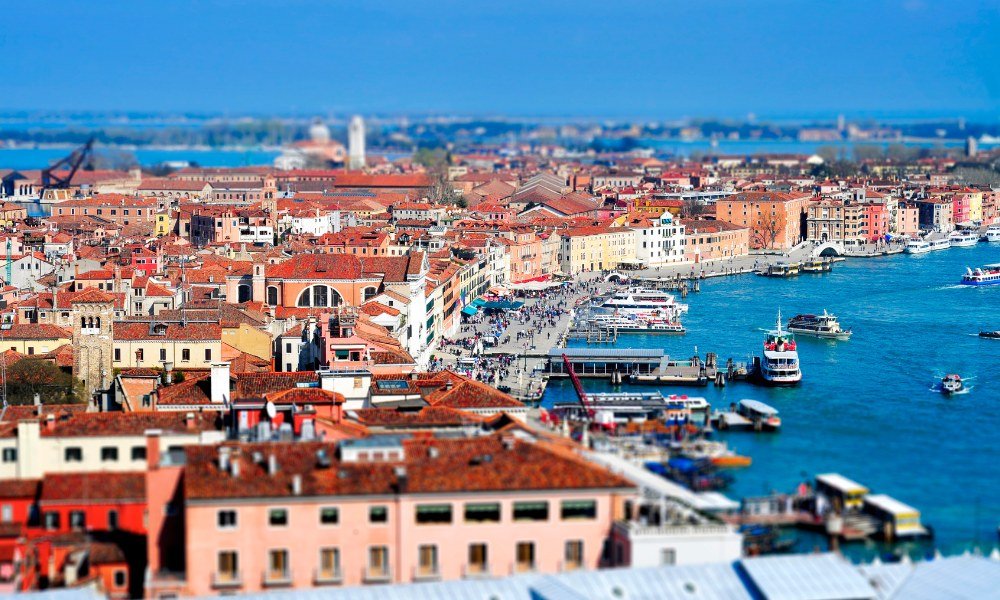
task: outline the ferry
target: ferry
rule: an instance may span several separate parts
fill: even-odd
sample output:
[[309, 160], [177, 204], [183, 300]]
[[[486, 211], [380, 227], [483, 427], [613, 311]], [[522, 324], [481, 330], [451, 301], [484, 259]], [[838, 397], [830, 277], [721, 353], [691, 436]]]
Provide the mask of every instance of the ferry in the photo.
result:
[[930, 252], [930, 243], [922, 239], [917, 238], [915, 239], [910, 239], [907, 243], [905, 249], [905, 253], [916, 254], [920, 254]]
[[995, 224], [988, 226], [988, 227], [985, 233], [985, 238], [987, 242], [1000, 242], [1000, 224]]
[[950, 244], [950, 247], [974, 247], [979, 241], [979, 235], [970, 231], [954, 231], [949, 235], [948, 240]]
[[929, 250], [933, 251], [949, 249], [952, 245], [949, 238], [940, 238], [928, 241], [929, 245]]
[[941, 392], [948, 395], [960, 392], [964, 389], [964, 384], [962, 378], [956, 374], [950, 374], [941, 379]]
[[671, 316], [687, 312], [688, 308], [686, 304], [677, 303], [672, 295], [663, 292], [637, 287], [633, 287], [616, 293], [600, 305], [603, 310], [616, 311], [623, 314], [646, 314], [652, 316]]
[[1000, 263], [981, 266], [974, 269], [968, 268], [960, 283], [964, 285], [978, 286], [995, 285], [1000, 284]]
[[800, 334], [812, 335], [817, 337], [841, 340], [848, 340], [853, 332], [849, 329], [842, 329], [836, 317], [824, 310], [822, 315], [803, 314], [797, 315], [789, 320], [787, 327], [788, 331]]
[[754, 429], [767, 429], [773, 431], [779, 430], [781, 424], [781, 420], [776, 409], [762, 402], [751, 399], [744, 399], [739, 401], [737, 408], [737, 413], [754, 422]]
[[687, 331], [678, 320], [661, 318], [646, 318], [636, 315], [597, 315], [591, 320], [599, 329], [612, 329], [623, 332], [665, 333], [682, 334]]
[[761, 356], [756, 359], [757, 365], [757, 375], [762, 382], [768, 385], [794, 385], [800, 383], [802, 376], [794, 336], [782, 328], [781, 314], [779, 310], [776, 323], [776, 328], [767, 332], [763, 345]]
[[774, 264], [766, 265], [756, 272], [757, 275], [769, 277], [793, 277], [799, 275], [800, 269], [800, 263], [779, 262]]
[[820, 258], [815, 258], [803, 262], [801, 266], [801, 272], [808, 273], [827, 272], [832, 270], [832, 260]]

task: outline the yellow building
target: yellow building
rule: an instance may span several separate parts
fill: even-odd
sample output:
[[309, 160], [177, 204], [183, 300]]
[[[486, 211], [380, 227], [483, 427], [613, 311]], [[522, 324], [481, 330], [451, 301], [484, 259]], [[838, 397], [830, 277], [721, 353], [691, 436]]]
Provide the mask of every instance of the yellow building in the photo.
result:
[[72, 338], [72, 332], [56, 325], [44, 324], [19, 323], [11, 325], [9, 329], [0, 329], [0, 351], [12, 350], [21, 354], [29, 356], [48, 353], [63, 345], [71, 344]]
[[270, 361], [273, 354], [271, 337], [269, 333], [246, 323], [241, 323], [224, 327], [221, 332], [223, 343], [235, 349], [265, 360]]
[[636, 266], [635, 241], [636, 231], [621, 227], [602, 226], [594, 226], [576, 227], [560, 232], [559, 264], [562, 273], [573, 274], [583, 271], [593, 271], [619, 268], [621, 266]]
[[222, 359], [222, 327], [217, 323], [195, 322], [182, 323], [176, 322], [117, 321], [113, 325], [113, 367], [118, 368], [144, 367], [149, 368], [163, 368], [163, 363], [172, 362], [174, 369], [209, 369], [212, 363]]
[[154, 234], [158, 237], [169, 235], [173, 232], [176, 224], [176, 219], [172, 217], [169, 210], [156, 213], [155, 221]]

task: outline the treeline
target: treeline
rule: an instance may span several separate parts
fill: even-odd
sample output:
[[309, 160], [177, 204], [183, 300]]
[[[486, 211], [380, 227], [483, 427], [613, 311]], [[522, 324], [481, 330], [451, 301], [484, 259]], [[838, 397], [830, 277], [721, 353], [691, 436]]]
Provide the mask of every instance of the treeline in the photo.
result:
[[232, 146], [281, 145], [308, 138], [308, 125], [274, 120], [242, 121], [234, 123], [211, 123], [198, 126], [126, 127], [119, 126], [90, 128], [72, 127], [61, 129], [38, 128], [16, 129], [0, 129], [0, 139], [21, 143], [53, 144], [58, 143], [81, 144], [93, 137], [98, 143], [108, 145], [162, 146]]

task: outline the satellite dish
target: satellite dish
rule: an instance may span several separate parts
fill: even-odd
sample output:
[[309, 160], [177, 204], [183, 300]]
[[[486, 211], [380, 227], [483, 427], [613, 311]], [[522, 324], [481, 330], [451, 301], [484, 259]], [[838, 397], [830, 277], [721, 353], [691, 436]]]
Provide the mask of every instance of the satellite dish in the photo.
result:
[[273, 402], [267, 401], [265, 404], [265, 412], [268, 418], [269, 419], [273, 420], [276, 416], [277, 411], [275, 406]]

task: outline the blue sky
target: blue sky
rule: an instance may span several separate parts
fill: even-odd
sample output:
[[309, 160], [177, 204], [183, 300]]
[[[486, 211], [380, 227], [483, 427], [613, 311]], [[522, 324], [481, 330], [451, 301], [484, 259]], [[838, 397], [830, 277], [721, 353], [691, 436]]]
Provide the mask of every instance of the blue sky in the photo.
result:
[[218, 0], [131, 1], [5, 0], [0, 31], [0, 109], [196, 110], [231, 113], [421, 112], [671, 118], [689, 116], [880, 114], [959, 115], [1000, 119], [1000, 1], [873, 0], [836, 2], [707, 0], [684, 2], [585, 1], [458, 1]]

